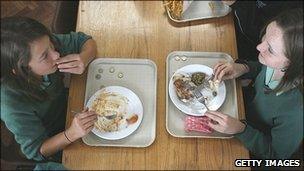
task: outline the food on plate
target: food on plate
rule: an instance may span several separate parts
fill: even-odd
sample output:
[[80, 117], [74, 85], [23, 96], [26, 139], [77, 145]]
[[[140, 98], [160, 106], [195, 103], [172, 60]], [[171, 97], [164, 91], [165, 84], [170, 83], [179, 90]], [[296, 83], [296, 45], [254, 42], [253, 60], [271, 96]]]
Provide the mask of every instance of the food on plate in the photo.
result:
[[175, 74], [175, 76], [173, 76], [173, 84], [174, 84], [177, 95], [178, 96], [180, 100], [184, 101], [185, 100], [189, 100], [194, 97], [193, 92], [192, 92], [196, 87], [196, 85], [191, 81], [191, 77], [185, 74], [182, 74], [178, 73], [180, 74]]
[[214, 92], [217, 92], [219, 87], [220, 82], [218, 81], [220, 80], [214, 80], [216, 81], [210, 80], [208, 81], [210, 89]]
[[197, 87], [203, 95], [205, 99], [206, 104], [209, 104], [213, 98], [217, 96], [219, 86], [220, 82], [217, 80], [213, 81], [212, 79], [213, 77], [212, 76], [208, 76], [206, 73], [202, 72], [186, 73], [181, 73], [176, 73], [173, 77], [173, 85], [175, 86], [175, 90], [178, 97], [181, 101], [186, 103], [190, 102], [194, 99], [194, 92], [196, 91]]
[[206, 76], [206, 74], [202, 72], [195, 72], [197, 73], [193, 73], [191, 76], [191, 81], [197, 86], [198, 86], [202, 84], [203, 84], [204, 80]]
[[[126, 128], [128, 124], [126, 120], [127, 116], [128, 99], [125, 97], [119, 94], [110, 92], [103, 92], [98, 95], [98, 96], [93, 102], [91, 106], [90, 105], [90, 110], [91, 110], [95, 111], [98, 115], [98, 119], [95, 123], [95, 127], [102, 132], [111, 132], [120, 130]], [[115, 117], [106, 117], [108, 116], [112, 116], [115, 115]]]
[[126, 119], [127, 123], [130, 124], [136, 123], [138, 119], [138, 115], [137, 114], [133, 114], [132, 116]]
[[[214, 130], [210, 127], [208, 125], [209, 122], [211, 122], [213, 121], [209, 118], [205, 116], [186, 116], [185, 121], [185, 131], [188, 132], [193, 131], [205, 133], [212, 133]], [[214, 124], [214, 121], [213, 122]]]
[[164, 5], [166, 6], [170, 13], [172, 17], [176, 19], [180, 19], [181, 17], [181, 15], [183, 11], [183, 0], [166, 0]]
[[213, 91], [212, 93], [213, 97], [217, 96], [217, 91]]

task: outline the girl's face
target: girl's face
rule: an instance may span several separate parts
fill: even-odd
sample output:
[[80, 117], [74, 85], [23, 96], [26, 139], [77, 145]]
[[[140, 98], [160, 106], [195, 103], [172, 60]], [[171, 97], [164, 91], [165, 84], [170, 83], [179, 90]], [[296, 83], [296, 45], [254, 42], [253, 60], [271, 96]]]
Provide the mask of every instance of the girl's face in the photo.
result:
[[31, 54], [31, 59], [29, 63], [29, 65], [31, 69], [31, 71], [40, 76], [50, 74], [56, 72], [57, 69], [56, 60], [59, 59], [59, 54], [58, 52], [54, 50], [54, 47], [49, 38], [49, 36], [44, 36], [34, 41], [30, 44]]
[[271, 22], [267, 27], [266, 32], [262, 39], [262, 42], [257, 46], [257, 50], [260, 52], [258, 56], [259, 62], [265, 65], [275, 69], [282, 69], [287, 68], [288, 64], [289, 66], [289, 61], [287, 57], [286, 57], [284, 53], [285, 51], [283, 37], [283, 33], [281, 29], [277, 26], [276, 22]]

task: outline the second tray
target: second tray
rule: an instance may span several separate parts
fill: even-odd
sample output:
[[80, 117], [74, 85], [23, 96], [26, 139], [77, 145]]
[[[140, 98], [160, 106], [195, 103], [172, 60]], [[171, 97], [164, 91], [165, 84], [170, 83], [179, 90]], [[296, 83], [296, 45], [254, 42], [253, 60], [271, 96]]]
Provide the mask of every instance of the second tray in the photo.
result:
[[[187, 115], [176, 108], [169, 96], [168, 87], [170, 79], [176, 70], [184, 66], [192, 64], [200, 64], [208, 66], [211, 68], [219, 61], [233, 61], [230, 55], [225, 53], [215, 52], [194, 52], [176, 51], [169, 54], [167, 58], [166, 65], [166, 128], [169, 133], [175, 137], [188, 138], [194, 137], [201, 138], [230, 138], [234, 136], [220, 133], [215, 131], [212, 133], [188, 132], [184, 131], [184, 119]], [[225, 80], [226, 92], [226, 98], [222, 106], [218, 110], [231, 116], [238, 119], [238, 111], [236, 89], [236, 85], [235, 80]]]
[[188, 8], [181, 14], [181, 19], [176, 19], [173, 17], [171, 15], [168, 9], [166, 8], [167, 13], [170, 19], [174, 21], [175, 22], [185, 22], [203, 19], [213, 18], [222, 17], [228, 14], [231, 10], [231, 8], [227, 5], [225, 4], [221, 1], [192, 1]]

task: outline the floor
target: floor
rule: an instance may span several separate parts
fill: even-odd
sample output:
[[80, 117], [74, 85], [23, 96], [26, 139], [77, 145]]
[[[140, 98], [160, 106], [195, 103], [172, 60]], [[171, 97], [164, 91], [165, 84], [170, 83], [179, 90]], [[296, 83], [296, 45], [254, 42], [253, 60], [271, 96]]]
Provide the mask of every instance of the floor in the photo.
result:
[[54, 17], [56, 9], [56, 4], [57, 6], [58, 1], [1, 1], [1, 18], [11, 16], [25, 16], [33, 18], [39, 21], [45, 25], [49, 27], [50, 27]]

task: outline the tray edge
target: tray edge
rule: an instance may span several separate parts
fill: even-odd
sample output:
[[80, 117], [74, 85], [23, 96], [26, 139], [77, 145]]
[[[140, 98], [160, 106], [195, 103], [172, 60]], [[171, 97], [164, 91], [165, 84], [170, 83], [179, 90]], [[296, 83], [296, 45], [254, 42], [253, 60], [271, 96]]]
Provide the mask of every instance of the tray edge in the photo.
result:
[[[233, 58], [228, 53], [222, 52], [208, 52], [190, 51], [172, 51], [167, 55], [166, 64], [166, 129], [169, 134], [174, 137], [179, 138], [207, 138], [216, 139], [214, 138], [221, 139], [230, 139], [235, 137], [233, 135], [228, 137], [217, 137], [199, 136], [179, 136], [172, 133], [169, 128], [168, 125], [167, 118], [168, 120], [168, 105], [169, 101], [168, 88], [168, 68], [169, 58], [173, 55], [177, 53], [208, 53], [223, 54], [228, 57], [229, 60], [233, 61]], [[236, 82], [234, 78], [233, 81], [234, 86], [235, 97], [237, 97], [236, 90]], [[236, 108], [237, 116], [237, 120], [239, 117], [238, 108]]]
[[[154, 127], [155, 127], [154, 131], [153, 136], [149, 142], [143, 145], [138, 145], [134, 146], [130, 145], [129, 146], [117, 145], [102, 145], [90, 144], [87, 142], [86, 142], [84, 137], [81, 138], [84, 143], [89, 146], [94, 146], [113, 147], [128, 147], [143, 148], [147, 147], [153, 144], [156, 138], [157, 120], [157, 116], [156, 118], [157, 112], [156, 114], [157, 104], [157, 100], [156, 102], [157, 96], [157, 67], [156, 63], [152, 60], [147, 58], [108, 58], [104, 58], [98, 57], [100, 58], [95, 58], [94, 60], [90, 62], [87, 74], [87, 76], [93, 65], [97, 62], [102, 62], [102, 60], [114, 60], [115, 62], [119, 62], [124, 61], [122, 62], [128, 63], [129, 60], [140, 60], [136, 62], [139, 63], [141, 62], [139, 61], [144, 61], [148, 63], [150, 66], [154, 68], [155, 91], [154, 104], [155, 102], [154, 114], [154, 118], [155, 122]], [[84, 107], [85, 105], [85, 99], [84, 101]], [[87, 78], [88, 80], [88, 75]], [[85, 95], [86, 97], [86, 92]], [[87, 80], [86, 81], [87, 83]]]

